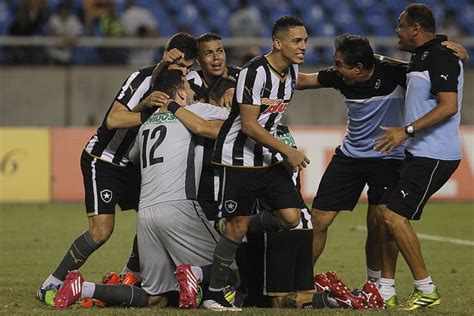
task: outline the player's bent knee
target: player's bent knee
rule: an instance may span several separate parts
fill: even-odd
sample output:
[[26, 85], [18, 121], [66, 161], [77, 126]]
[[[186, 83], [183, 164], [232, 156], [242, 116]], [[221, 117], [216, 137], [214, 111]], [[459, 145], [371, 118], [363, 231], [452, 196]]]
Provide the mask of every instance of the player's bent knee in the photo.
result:
[[286, 209], [281, 211], [281, 216], [278, 216], [281, 227], [283, 230], [287, 230], [296, 227], [300, 222], [301, 218], [300, 214], [300, 210], [295, 208], [296, 209]]

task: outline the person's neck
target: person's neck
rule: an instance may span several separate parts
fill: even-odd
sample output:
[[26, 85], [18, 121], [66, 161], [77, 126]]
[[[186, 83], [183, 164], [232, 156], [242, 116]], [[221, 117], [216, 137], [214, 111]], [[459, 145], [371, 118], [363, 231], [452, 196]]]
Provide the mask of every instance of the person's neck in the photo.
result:
[[268, 54], [265, 56], [272, 68], [277, 71], [282, 75], [285, 75], [288, 68], [291, 64], [279, 54], [273, 51], [272, 52]]
[[227, 77], [228, 73], [228, 70], [226, 66], [222, 75], [223, 76], [214, 76], [208, 73], [203, 73], [204, 80], [207, 86], [210, 87], [215, 81], [221, 77]]
[[432, 33], [423, 33], [416, 39], [415, 43], [416, 45], [415, 49], [421, 46], [422, 46], [428, 42], [436, 38], [436, 34]]

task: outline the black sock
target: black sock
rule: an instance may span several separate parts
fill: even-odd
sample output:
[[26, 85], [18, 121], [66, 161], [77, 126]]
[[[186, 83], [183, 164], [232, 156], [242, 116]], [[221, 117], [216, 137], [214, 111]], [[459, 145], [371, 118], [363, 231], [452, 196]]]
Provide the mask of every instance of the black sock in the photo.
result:
[[[201, 269], [203, 273], [203, 279], [200, 284], [202, 288], [203, 289], [207, 289], [209, 285], [212, 271], [212, 264], [204, 266], [200, 266]], [[226, 284], [231, 286], [235, 288], [237, 284], [238, 279], [236, 273], [229, 268], [228, 277]]]
[[312, 300], [312, 305], [313, 309], [331, 308], [331, 306], [329, 302], [328, 303], [328, 298], [329, 292], [327, 291], [322, 291], [324, 292], [315, 293]]
[[132, 248], [132, 252], [131, 253], [128, 261], [126, 267], [131, 271], [136, 272], [140, 272], [140, 265], [138, 249], [137, 242], [137, 235], [135, 235]]
[[96, 244], [90, 235], [89, 230], [78, 237], [72, 244], [64, 257], [52, 275], [60, 280], [64, 280], [68, 272], [69, 271], [76, 270], [80, 268], [86, 261], [91, 254], [103, 244]]
[[112, 285], [96, 284], [94, 293], [93, 298], [99, 299], [105, 302], [111, 306], [132, 307], [147, 307], [149, 295], [142, 289], [138, 287], [129, 285]]
[[238, 242], [229, 240], [224, 234], [217, 244], [215, 249], [211, 277], [209, 287], [215, 290], [222, 289], [226, 284], [229, 272], [229, 268], [234, 260], [236, 251], [240, 245], [240, 241]]
[[203, 278], [201, 282], [201, 286], [203, 289], [208, 287], [209, 285], [210, 280], [212, 271], [212, 264], [208, 264], [210, 265], [202, 266], [200, 267], [202, 271], [203, 275]]
[[267, 211], [263, 211], [258, 214], [252, 217], [248, 227], [248, 233], [274, 232], [282, 230], [282, 226], [277, 219], [271, 212]]

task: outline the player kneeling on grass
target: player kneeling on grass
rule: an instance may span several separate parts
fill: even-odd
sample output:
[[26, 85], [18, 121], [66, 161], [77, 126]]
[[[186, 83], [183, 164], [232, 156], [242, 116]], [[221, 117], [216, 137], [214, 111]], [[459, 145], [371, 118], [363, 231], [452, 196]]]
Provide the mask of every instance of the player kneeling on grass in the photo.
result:
[[[177, 265], [187, 262], [202, 266], [211, 265], [218, 234], [206, 220], [203, 212], [196, 200], [200, 171], [197, 167], [203, 164], [196, 152], [196, 134], [208, 137], [216, 137], [222, 121], [229, 114], [227, 109], [200, 103], [193, 104], [194, 93], [182, 73], [174, 70], [165, 70], [157, 76], [154, 88], [167, 94], [172, 101], [163, 106], [140, 127], [136, 143], [129, 156], [140, 158], [142, 180], [140, 200], [137, 222], [137, 237], [142, 277], [142, 286], [97, 284], [86, 282], [78, 271], [71, 271], [54, 299], [54, 304], [57, 309], [67, 308], [80, 298], [94, 298], [105, 302], [110, 306], [144, 307], [154, 305], [161, 307], [177, 304], [178, 284], [173, 273]], [[188, 125], [183, 125], [177, 118], [187, 121]], [[200, 117], [192, 112], [199, 113]]]

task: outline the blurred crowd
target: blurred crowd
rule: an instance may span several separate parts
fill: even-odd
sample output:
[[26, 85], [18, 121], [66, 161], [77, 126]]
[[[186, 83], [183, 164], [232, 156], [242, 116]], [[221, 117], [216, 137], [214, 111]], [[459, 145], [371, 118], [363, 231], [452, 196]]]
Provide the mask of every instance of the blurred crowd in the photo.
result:
[[[123, 64], [140, 65], [153, 63], [161, 52], [151, 48], [103, 47], [75, 46], [77, 39], [82, 36], [107, 37], [167, 38], [178, 31], [185, 31], [195, 35], [210, 31], [218, 33], [225, 37], [270, 37], [271, 21], [282, 15], [296, 15], [304, 21], [312, 37], [333, 38], [338, 34], [345, 32], [370, 36], [393, 36], [399, 13], [408, 4], [408, 0], [258, 0], [60, 0], [0, 0], [0, 36], [54, 36], [58, 38], [57, 46], [42, 47], [38, 46], [0, 47], [0, 64]], [[429, 0], [424, 2], [432, 8], [439, 22], [438, 33], [445, 34], [454, 39], [464, 36], [474, 36], [474, 0]], [[332, 62], [332, 44], [327, 47], [315, 47], [308, 50], [306, 56], [306, 64], [323, 64]], [[230, 59], [237, 63], [251, 55], [261, 52], [244, 48], [231, 50]], [[380, 47], [379, 53], [398, 56], [394, 41], [394, 47]]]

